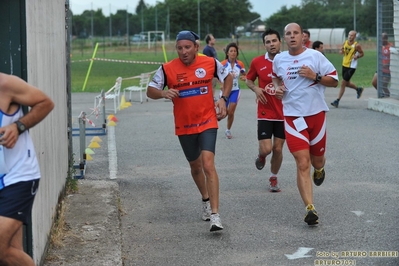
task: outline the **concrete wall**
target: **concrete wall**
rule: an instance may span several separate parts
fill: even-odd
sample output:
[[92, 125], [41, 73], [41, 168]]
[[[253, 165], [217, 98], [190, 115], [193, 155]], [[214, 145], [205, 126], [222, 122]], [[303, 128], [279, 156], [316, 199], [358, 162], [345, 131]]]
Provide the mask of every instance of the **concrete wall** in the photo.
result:
[[41, 123], [35, 127], [31, 131], [39, 161], [42, 175], [39, 191], [35, 200], [32, 217], [33, 231], [33, 251], [35, 263], [39, 265], [46, 247], [59, 196], [65, 184], [68, 168], [67, 112], [66, 69], [66, 47], [65, 10], [65, 0], [38, 0], [32, 1], [26, 0], [27, 38], [27, 70], [28, 82], [41, 89], [55, 101], [55, 107], [51, 114]]

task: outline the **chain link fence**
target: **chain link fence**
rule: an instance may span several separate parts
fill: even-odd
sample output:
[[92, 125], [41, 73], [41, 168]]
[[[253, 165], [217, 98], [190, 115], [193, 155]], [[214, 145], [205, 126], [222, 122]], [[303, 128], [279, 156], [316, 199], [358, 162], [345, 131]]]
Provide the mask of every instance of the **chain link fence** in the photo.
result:
[[378, 65], [376, 74], [373, 80], [373, 85], [376, 86], [378, 98], [393, 97], [391, 98], [399, 99], [399, 47], [397, 47], [399, 44], [399, 0], [378, 0], [377, 5], [377, 37]]

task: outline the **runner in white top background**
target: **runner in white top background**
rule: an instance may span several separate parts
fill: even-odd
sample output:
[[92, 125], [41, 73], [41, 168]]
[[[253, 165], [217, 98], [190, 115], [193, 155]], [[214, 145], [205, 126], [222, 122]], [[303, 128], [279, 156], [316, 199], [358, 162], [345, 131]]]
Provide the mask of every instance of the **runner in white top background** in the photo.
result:
[[297, 168], [297, 185], [302, 199], [306, 207], [306, 215], [304, 221], [309, 225], [313, 225], [318, 224], [318, 215], [313, 204], [313, 188], [310, 176], [310, 170], [311, 164], [314, 168], [313, 177], [314, 184], [318, 186], [324, 181], [325, 175], [324, 167], [325, 163], [326, 137], [326, 117], [325, 113], [329, 110], [324, 98], [325, 87], [336, 87], [338, 84], [338, 77], [336, 69], [333, 65], [324, 55], [317, 51], [302, 46], [303, 29], [296, 23], [289, 23], [284, 30], [284, 38], [289, 50], [276, 55], [273, 62], [273, 83], [276, 88], [276, 97], [282, 99], [285, 124], [285, 133], [287, 145], [295, 159]]

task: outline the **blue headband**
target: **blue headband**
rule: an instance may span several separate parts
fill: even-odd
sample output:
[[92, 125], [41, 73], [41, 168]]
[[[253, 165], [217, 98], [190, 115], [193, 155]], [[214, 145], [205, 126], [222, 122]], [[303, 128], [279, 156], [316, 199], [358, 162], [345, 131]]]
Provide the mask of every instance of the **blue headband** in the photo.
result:
[[195, 32], [191, 31], [184, 30], [179, 32], [176, 37], [176, 42], [182, 40], [188, 40], [193, 42], [194, 44], [196, 40], [199, 40], [199, 37]]

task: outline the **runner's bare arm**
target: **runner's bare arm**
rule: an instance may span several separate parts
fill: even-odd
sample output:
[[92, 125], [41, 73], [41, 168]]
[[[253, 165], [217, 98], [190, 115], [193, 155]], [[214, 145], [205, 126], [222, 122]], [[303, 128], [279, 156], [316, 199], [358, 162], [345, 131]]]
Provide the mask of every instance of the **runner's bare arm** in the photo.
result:
[[5, 92], [6, 97], [8, 97], [10, 104], [15, 103], [31, 107], [29, 112], [23, 117], [20, 120], [26, 127], [28, 129], [34, 126], [45, 118], [50, 112], [54, 108], [54, 104], [52, 100], [43, 92], [37, 88], [27, 83], [23, 80], [18, 77], [1, 73], [0, 80], [0, 87], [2, 87]]
[[179, 96], [179, 91], [175, 89], [161, 90], [151, 86], [148, 86], [147, 91], [147, 96], [152, 99], [159, 99], [163, 98], [168, 99], [170, 100]]
[[[29, 84], [20, 78], [15, 76], [2, 73], [0, 73], [0, 86], [2, 106], [7, 106], [7, 112], [13, 103], [30, 107], [30, 111], [18, 120], [25, 125], [26, 129], [32, 128], [34, 126], [44, 119], [51, 111], [54, 107], [53, 101], [43, 92], [37, 88]], [[1, 131], [4, 134], [2, 138], [4, 147], [11, 148], [15, 145], [15, 143], [18, 137], [18, 130], [17, 126], [14, 122], [13, 124], [3, 127]]]
[[358, 59], [364, 56], [364, 50], [363, 52], [362, 48], [360, 44], [358, 44], [357, 43], [356, 48], [357, 55], [354, 56], [355, 59]]

